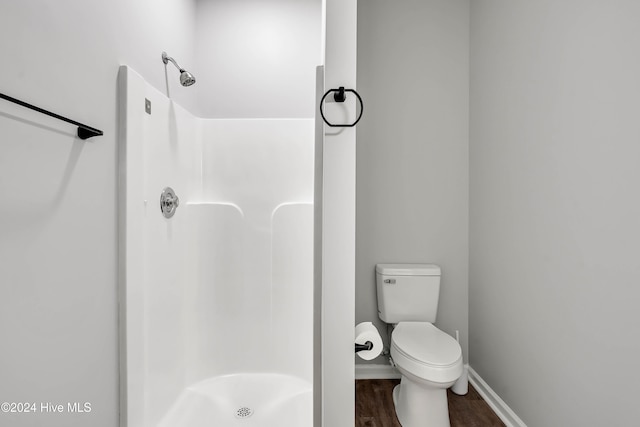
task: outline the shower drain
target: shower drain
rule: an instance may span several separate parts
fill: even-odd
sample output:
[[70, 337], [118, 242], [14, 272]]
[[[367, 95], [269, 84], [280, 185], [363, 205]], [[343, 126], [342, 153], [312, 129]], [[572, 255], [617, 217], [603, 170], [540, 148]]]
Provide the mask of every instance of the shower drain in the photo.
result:
[[242, 407], [238, 409], [237, 410], [235, 414], [236, 418], [243, 419], [250, 417], [253, 413], [252, 409], [248, 407]]

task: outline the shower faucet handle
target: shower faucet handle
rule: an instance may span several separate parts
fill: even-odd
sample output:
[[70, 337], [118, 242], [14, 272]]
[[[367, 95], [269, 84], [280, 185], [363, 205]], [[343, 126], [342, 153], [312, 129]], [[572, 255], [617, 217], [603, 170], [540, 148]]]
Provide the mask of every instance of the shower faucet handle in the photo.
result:
[[160, 205], [161, 211], [165, 218], [170, 218], [174, 215], [176, 210], [179, 205], [179, 199], [172, 188], [166, 187], [163, 191], [160, 198]]

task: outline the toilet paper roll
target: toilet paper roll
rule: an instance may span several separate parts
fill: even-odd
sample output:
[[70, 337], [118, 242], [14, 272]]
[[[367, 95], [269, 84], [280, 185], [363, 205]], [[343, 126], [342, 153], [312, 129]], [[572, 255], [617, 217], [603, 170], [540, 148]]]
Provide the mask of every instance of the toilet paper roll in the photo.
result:
[[357, 325], [355, 329], [355, 344], [365, 344], [368, 340], [373, 344], [372, 350], [365, 350], [355, 353], [364, 360], [371, 360], [379, 356], [383, 349], [382, 339], [376, 327], [370, 322], [362, 322]]

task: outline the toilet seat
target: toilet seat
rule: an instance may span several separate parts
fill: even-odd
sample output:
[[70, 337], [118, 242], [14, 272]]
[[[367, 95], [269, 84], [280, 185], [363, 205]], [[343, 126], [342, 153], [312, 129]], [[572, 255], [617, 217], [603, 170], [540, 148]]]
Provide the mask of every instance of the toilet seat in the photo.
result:
[[391, 345], [391, 354], [394, 361], [401, 370], [405, 370], [415, 376], [432, 382], [443, 383], [454, 381], [462, 374], [462, 351], [460, 345], [454, 338], [427, 322], [400, 322], [395, 328], [392, 334]]

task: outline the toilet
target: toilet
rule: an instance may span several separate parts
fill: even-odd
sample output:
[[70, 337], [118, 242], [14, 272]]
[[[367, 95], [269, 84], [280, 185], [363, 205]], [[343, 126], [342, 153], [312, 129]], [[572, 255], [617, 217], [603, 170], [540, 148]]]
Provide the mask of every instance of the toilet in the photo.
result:
[[450, 427], [447, 398], [447, 390], [463, 373], [462, 351], [458, 342], [451, 336], [435, 327], [440, 287], [441, 268], [432, 264], [376, 264], [376, 280], [379, 318], [385, 322], [393, 325], [390, 348], [391, 358], [401, 374], [401, 383], [393, 389], [393, 399], [398, 420], [403, 427]]

